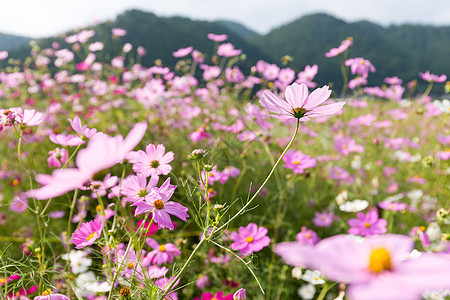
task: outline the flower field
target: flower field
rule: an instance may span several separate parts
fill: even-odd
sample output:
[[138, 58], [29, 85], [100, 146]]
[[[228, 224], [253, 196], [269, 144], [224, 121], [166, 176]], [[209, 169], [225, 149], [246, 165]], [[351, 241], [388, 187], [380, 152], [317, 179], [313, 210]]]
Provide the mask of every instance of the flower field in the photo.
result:
[[[0, 50], [0, 150], [3, 157], [0, 168], [0, 299], [198, 299], [202, 300], [239, 299], [444, 299], [450, 297], [450, 101], [429, 96], [433, 86], [443, 92], [447, 75], [436, 75], [424, 70], [415, 81], [405, 83], [393, 74], [382, 87], [364, 87], [378, 67], [361, 57], [346, 59], [353, 41], [350, 37], [335, 49], [323, 49], [327, 58], [341, 60], [344, 89], [317, 85], [313, 78], [320, 70], [315, 64], [295, 71], [286, 55], [281, 66], [260, 61], [248, 71], [239, 66], [246, 56], [227, 41], [227, 35], [209, 34], [211, 53], [201, 53], [190, 46], [172, 52], [179, 60], [174, 69], [158, 61], [149, 68], [139, 64], [147, 49], [127, 43], [121, 45], [121, 52], [106, 61], [102, 55], [103, 43], [96, 40], [94, 30], [83, 30], [44, 50], [35, 45], [26, 61], [8, 60], [8, 53]], [[111, 33], [118, 44], [127, 31], [115, 27]], [[428, 81], [427, 90], [417, 89], [417, 81]]]

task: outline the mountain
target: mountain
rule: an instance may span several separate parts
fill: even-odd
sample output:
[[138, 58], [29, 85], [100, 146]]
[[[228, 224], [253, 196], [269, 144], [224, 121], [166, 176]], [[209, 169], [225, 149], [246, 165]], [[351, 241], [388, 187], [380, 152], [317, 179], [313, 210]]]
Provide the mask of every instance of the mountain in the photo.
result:
[[315, 80], [322, 84], [332, 82], [340, 86], [342, 83], [340, 71], [340, 63], [338, 58], [327, 58], [323, 55], [330, 49], [339, 46], [341, 41], [350, 36], [354, 39], [353, 46], [349, 50], [348, 57], [363, 57], [371, 61], [378, 71], [369, 75], [369, 85], [382, 84], [385, 77], [397, 75], [406, 82], [418, 77], [418, 72], [429, 70], [433, 73], [438, 74], [448, 73], [450, 69], [450, 57], [447, 52], [450, 47], [450, 27], [439, 27], [416, 25], [407, 25], [383, 27], [367, 21], [348, 23], [326, 14], [314, 14], [302, 18], [273, 30], [264, 36], [253, 37], [249, 40], [268, 55], [272, 55], [273, 59], [277, 60], [284, 55], [288, 54], [294, 57], [293, 65], [300, 70], [306, 65], [318, 64], [320, 70]]
[[240, 36], [246, 40], [253, 38], [255, 38], [259, 36], [259, 34], [252, 30], [239, 23], [231, 21], [225, 20], [218, 20], [216, 22], [232, 31]]
[[30, 38], [19, 36], [7, 34], [0, 33], [0, 50], [10, 50], [16, 47], [27, 45], [31, 40]]

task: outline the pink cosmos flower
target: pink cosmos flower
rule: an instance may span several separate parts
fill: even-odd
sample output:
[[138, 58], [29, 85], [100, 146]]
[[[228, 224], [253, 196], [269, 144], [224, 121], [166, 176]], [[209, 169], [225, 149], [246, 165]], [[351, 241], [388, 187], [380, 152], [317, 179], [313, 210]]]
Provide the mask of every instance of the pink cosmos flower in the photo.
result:
[[283, 160], [285, 163], [284, 167], [287, 168], [292, 169], [295, 174], [303, 174], [305, 169], [315, 167], [317, 163], [317, 161], [313, 158], [305, 154], [300, 151], [288, 150], [283, 158]]
[[395, 76], [391, 77], [386, 77], [384, 80], [385, 83], [392, 85], [400, 85], [402, 84], [402, 80], [397, 77], [398, 76]]
[[243, 52], [239, 49], [235, 49], [233, 45], [230, 43], [226, 43], [218, 46], [217, 53], [217, 55], [225, 57], [231, 57], [239, 55]]
[[12, 212], [23, 213], [28, 207], [28, 201], [25, 197], [21, 196], [15, 196], [11, 202], [9, 206], [9, 210], [14, 211]]
[[285, 92], [286, 100], [280, 98], [271, 92], [267, 90], [263, 92], [263, 95], [259, 102], [263, 107], [278, 115], [271, 115], [281, 120], [298, 119], [301, 121], [309, 121], [311, 118], [324, 116], [333, 114], [341, 110], [345, 102], [341, 102], [320, 106], [319, 105], [326, 101], [332, 93], [327, 86], [314, 90], [308, 97], [308, 87], [304, 84], [300, 84], [294, 83], [287, 87]]
[[197, 278], [196, 285], [199, 289], [203, 289], [210, 286], [209, 276], [203, 274], [199, 274]]
[[351, 72], [353, 74], [358, 74], [364, 76], [369, 74], [369, 72], [376, 72], [376, 68], [372, 65], [370, 61], [361, 57], [357, 57], [355, 58], [348, 59], [344, 62], [346, 66], [350, 66]]
[[49, 157], [47, 159], [48, 164], [50, 168], [59, 168], [64, 164], [66, 163], [68, 157], [68, 153], [66, 149], [55, 148], [55, 149], [48, 152]]
[[122, 183], [121, 188], [121, 194], [125, 196], [123, 200], [133, 203], [145, 200], [145, 197], [150, 193], [151, 189], [157, 185], [158, 181], [158, 176], [152, 176], [147, 184], [147, 177], [141, 174], [136, 175], [131, 175], [125, 178]]
[[224, 294], [222, 291], [218, 291], [215, 295], [209, 292], [207, 293], [202, 293], [201, 298], [195, 297], [194, 300], [233, 300], [233, 295], [231, 294], [224, 296]]
[[450, 149], [446, 149], [445, 151], [439, 151], [437, 154], [438, 158], [441, 160], [449, 160], [450, 158]]
[[174, 257], [181, 255], [181, 252], [173, 243], [159, 244], [152, 238], [146, 238], [146, 244], [155, 250], [153, 250], [148, 253], [145, 259], [150, 261], [151, 264], [161, 265], [167, 263], [172, 263]]
[[112, 31], [112, 35], [115, 37], [119, 37], [124, 36], [128, 33], [127, 32], [125, 29], [119, 28], [113, 28]]
[[174, 158], [174, 154], [172, 151], [165, 153], [165, 148], [162, 144], [156, 145], [150, 144], [146, 146], [146, 152], [140, 150], [136, 152], [132, 152], [128, 154], [126, 158], [133, 164], [133, 170], [137, 173], [141, 173], [144, 177], [153, 176], [166, 175], [171, 172], [172, 168], [169, 164]]
[[421, 73], [420, 71], [419, 76], [424, 80], [430, 82], [435, 82], [439, 83], [444, 82], [447, 80], [447, 76], [444, 74], [440, 75], [440, 76], [433, 74], [429, 73], [431, 72], [427, 70], [425, 73]]
[[84, 139], [86, 138], [89, 139], [98, 135], [103, 135], [103, 133], [97, 133], [97, 129], [91, 129], [86, 125], [82, 126], [81, 121], [81, 119], [77, 116], [75, 116], [73, 120], [69, 119], [67, 120], [70, 122], [71, 126], [76, 133], [78, 133], [81, 138]]
[[53, 133], [49, 135], [49, 138], [53, 143], [64, 146], [77, 146], [85, 143], [80, 136], [73, 135], [57, 134], [53, 134]]
[[330, 212], [331, 213], [325, 212], [315, 212], [315, 216], [313, 220], [314, 225], [317, 227], [329, 227], [333, 221], [337, 218], [335, 214]]
[[8, 51], [0, 51], [0, 61], [1, 61], [7, 58], [8, 56]]
[[30, 190], [24, 194], [28, 197], [32, 197], [41, 200], [60, 196], [74, 189], [83, 187], [97, 172], [108, 168], [124, 160], [125, 154], [131, 151], [140, 141], [144, 135], [147, 127], [147, 123], [139, 123], [134, 126], [125, 139], [120, 135], [113, 137], [108, 136], [96, 138], [91, 140], [86, 148], [79, 151], [76, 161], [77, 168], [56, 169], [51, 175], [43, 174], [36, 175], [35, 179], [40, 183], [41, 187], [37, 189]]
[[434, 253], [423, 253], [419, 258], [407, 258], [414, 245], [413, 240], [406, 236], [394, 234], [369, 237], [362, 241], [352, 236], [344, 235], [337, 235], [323, 240], [314, 246], [301, 245], [296, 242], [288, 242], [277, 244], [274, 251], [289, 264], [294, 266], [301, 265], [320, 271], [327, 279], [348, 284], [346, 295], [350, 300], [378, 300], [421, 299], [422, 293], [426, 290], [436, 290], [450, 288], [450, 261], [446, 255]]
[[343, 40], [338, 48], [333, 48], [328, 51], [325, 55], [327, 57], [334, 57], [339, 55], [348, 49], [353, 43], [353, 38], [349, 37], [347, 39]]
[[163, 228], [167, 228], [173, 231], [174, 227], [170, 217], [170, 214], [175, 216], [186, 222], [186, 218], [189, 217], [187, 213], [188, 209], [180, 204], [169, 200], [173, 194], [177, 186], [170, 185], [170, 178], [168, 178], [163, 184], [160, 188], [155, 187], [151, 190], [150, 194], [145, 197], [145, 200], [136, 202], [131, 205], [136, 207], [135, 215], [141, 214], [152, 210], [154, 220], [158, 225], [159, 229]]
[[189, 135], [190, 139], [194, 142], [198, 142], [208, 138], [211, 137], [211, 134], [206, 131], [206, 125], [203, 125], [197, 129]]
[[353, 89], [354, 89], [358, 86], [365, 85], [368, 83], [367, 80], [367, 75], [362, 75], [364, 76], [358, 76], [353, 79], [349, 81], [348, 86], [348, 88]]
[[44, 295], [40, 296], [37, 296], [33, 299], [36, 300], [70, 300], [67, 296], [60, 294], [55, 293], [55, 294]]
[[316, 244], [320, 240], [316, 233], [312, 230], [308, 229], [306, 226], [302, 226], [301, 230], [296, 236], [296, 240], [301, 244], [308, 245], [312, 245]]
[[179, 57], [184, 57], [188, 55], [192, 52], [193, 48], [191, 45], [190, 47], [182, 48], [178, 49], [177, 51], [173, 52], [173, 56], [178, 58]]
[[33, 109], [26, 109], [17, 114], [15, 121], [21, 124], [28, 126], [36, 126], [40, 124], [44, 121], [45, 117], [45, 115], [44, 114]]
[[402, 202], [386, 201], [381, 201], [383, 202], [379, 202], [378, 205], [379, 207], [385, 210], [394, 211], [398, 211], [405, 210], [408, 206], [408, 204]]
[[261, 250], [265, 247], [269, 245], [270, 239], [267, 235], [268, 229], [264, 227], [259, 227], [254, 223], [250, 223], [245, 227], [240, 227], [238, 232], [231, 232], [231, 238], [234, 242], [230, 245], [233, 250], [239, 250], [241, 255], [249, 255], [253, 253]]
[[364, 236], [368, 236], [382, 234], [387, 232], [387, 221], [383, 219], [379, 219], [378, 213], [376, 209], [372, 209], [366, 214], [359, 212], [357, 214], [357, 219], [351, 219], [347, 222], [352, 227], [347, 231], [351, 234], [359, 235]]
[[244, 288], [240, 288], [240, 289], [236, 291], [233, 295], [233, 300], [245, 300], [246, 298], [246, 290]]
[[102, 223], [99, 219], [95, 219], [86, 223], [82, 223], [79, 229], [78, 229], [73, 233], [71, 243], [74, 243], [76, 245], [76, 249], [81, 249], [87, 246], [91, 245], [100, 237], [103, 227]]
[[225, 34], [218, 34], [210, 33], [207, 35], [208, 39], [209, 39], [215, 42], [222, 42], [224, 41], [229, 37]]
[[360, 153], [364, 151], [364, 147], [361, 145], [356, 144], [356, 141], [349, 136], [347, 136], [337, 135], [335, 139], [334, 147], [337, 149], [340, 154], [344, 156], [348, 156], [353, 153]]
[[299, 84], [303, 83], [306, 84], [308, 88], [314, 88], [318, 85], [316, 83], [312, 81], [317, 74], [318, 72], [318, 65], [314, 64], [316, 65], [310, 66], [311, 65], [306, 65], [304, 71], [299, 72], [298, 74], [298, 78], [295, 82]]

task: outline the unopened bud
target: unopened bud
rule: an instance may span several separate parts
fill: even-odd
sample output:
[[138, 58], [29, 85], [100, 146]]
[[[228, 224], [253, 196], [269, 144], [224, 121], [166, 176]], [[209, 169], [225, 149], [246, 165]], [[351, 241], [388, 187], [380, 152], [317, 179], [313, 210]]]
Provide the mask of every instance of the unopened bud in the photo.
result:
[[219, 211], [223, 209], [225, 207], [223, 205], [219, 204], [215, 204], [213, 207], [213, 208], [215, 211]]
[[246, 299], [246, 290], [243, 288], [240, 289], [233, 294], [233, 300], [242, 300]]
[[207, 164], [206, 163], [203, 167], [204, 171], [209, 172], [213, 170], [213, 165]]
[[202, 149], [196, 149], [191, 152], [191, 156], [195, 159], [200, 159], [204, 157], [205, 153], [206, 152]]

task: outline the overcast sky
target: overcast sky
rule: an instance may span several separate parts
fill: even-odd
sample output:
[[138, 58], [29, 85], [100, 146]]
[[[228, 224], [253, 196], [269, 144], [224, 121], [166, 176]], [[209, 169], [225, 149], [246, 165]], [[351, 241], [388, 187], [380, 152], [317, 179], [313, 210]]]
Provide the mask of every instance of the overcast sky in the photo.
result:
[[125, 10], [134, 8], [152, 12], [159, 16], [184, 16], [199, 20], [207, 20], [226, 19], [239, 22], [260, 33], [266, 33], [271, 29], [285, 24], [305, 15], [318, 12], [326, 12], [347, 21], [369, 20], [383, 25], [407, 23], [441, 25], [450, 25], [450, 0], [297, 0], [79, 0], [75, 1], [67, 0], [0, 0], [0, 32], [33, 37], [46, 37], [99, 22], [113, 19]]

